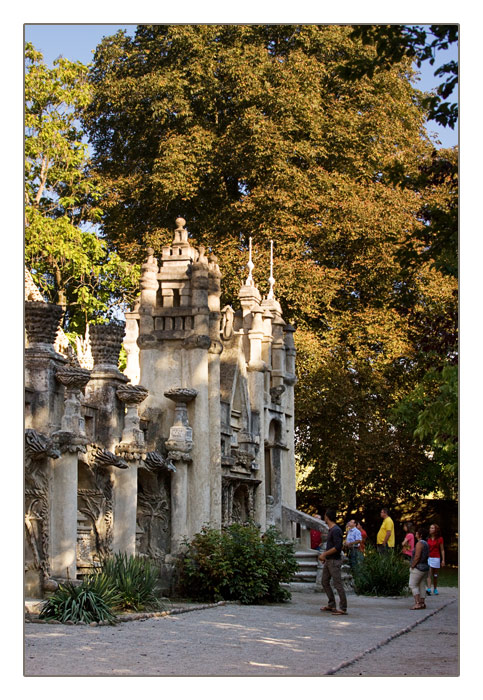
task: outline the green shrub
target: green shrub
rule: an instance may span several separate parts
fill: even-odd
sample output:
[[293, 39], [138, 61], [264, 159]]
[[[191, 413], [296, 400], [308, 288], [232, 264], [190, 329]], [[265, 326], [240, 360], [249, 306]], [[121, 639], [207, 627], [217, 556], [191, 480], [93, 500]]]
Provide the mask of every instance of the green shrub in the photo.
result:
[[409, 574], [409, 568], [406, 561], [401, 558], [399, 552], [390, 550], [384, 554], [379, 554], [374, 548], [366, 547], [364, 558], [353, 569], [354, 590], [358, 595], [392, 596], [407, 594]]
[[280, 602], [290, 598], [290, 592], [281, 587], [280, 583], [289, 581], [298, 567], [294, 556], [292, 543], [283, 540], [277, 530], [271, 526], [262, 536], [256, 524], [234, 524], [222, 531], [205, 528], [193, 538], [191, 542], [186, 542], [180, 566], [180, 589], [192, 598], [203, 601], [238, 600], [243, 604], [249, 604], [269, 602]]
[[43, 606], [39, 618], [47, 620], [56, 620], [61, 622], [86, 623], [105, 621], [113, 625], [116, 621], [116, 616], [104, 598], [97, 591], [92, 589], [89, 581], [84, 580], [80, 585], [74, 585], [69, 582], [61, 585]]
[[124, 553], [116, 553], [115, 555], [107, 558], [102, 562], [102, 573], [98, 574], [99, 582], [104, 581], [106, 586], [115, 590], [117, 594], [115, 608], [139, 611], [149, 609], [158, 609], [162, 606], [157, 594], [159, 574], [159, 569], [155, 562], [149, 559]]

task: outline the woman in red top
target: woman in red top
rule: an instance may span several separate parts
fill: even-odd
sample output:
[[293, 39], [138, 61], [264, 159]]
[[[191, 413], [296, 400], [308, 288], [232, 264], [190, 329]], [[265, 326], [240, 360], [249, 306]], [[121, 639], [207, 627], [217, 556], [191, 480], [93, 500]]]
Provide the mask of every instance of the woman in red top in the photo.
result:
[[367, 537], [367, 532], [364, 530], [360, 521], [357, 521], [356, 524], [357, 529], [361, 532], [362, 539], [361, 543], [359, 547], [359, 551], [363, 554], [365, 549], [365, 544]]
[[426, 594], [431, 596], [431, 576], [433, 579], [433, 594], [438, 596], [438, 590], [437, 586], [438, 582], [438, 573], [440, 568], [445, 566], [445, 555], [443, 538], [441, 536], [441, 531], [438, 525], [432, 524], [429, 529], [429, 536], [427, 540], [429, 550], [428, 563], [430, 567], [428, 574]]

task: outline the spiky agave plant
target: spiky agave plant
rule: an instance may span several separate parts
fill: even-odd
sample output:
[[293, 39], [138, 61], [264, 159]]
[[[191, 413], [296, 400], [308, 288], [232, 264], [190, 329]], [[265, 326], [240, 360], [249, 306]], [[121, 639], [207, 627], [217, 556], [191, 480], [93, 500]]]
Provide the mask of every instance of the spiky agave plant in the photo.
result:
[[56, 620], [60, 622], [86, 623], [106, 621], [110, 624], [116, 624], [116, 617], [109, 604], [98, 591], [90, 587], [89, 581], [84, 580], [80, 585], [74, 585], [70, 582], [61, 585], [43, 606], [39, 618], [47, 620]]
[[113, 556], [105, 559], [102, 564], [102, 573], [111, 583], [119, 595], [121, 608], [139, 611], [147, 609], [158, 609], [163, 606], [157, 594], [159, 575], [159, 569], [155, 562], [146, 558], [132, 555], [129, 556], [125, 553], [117, 553]]

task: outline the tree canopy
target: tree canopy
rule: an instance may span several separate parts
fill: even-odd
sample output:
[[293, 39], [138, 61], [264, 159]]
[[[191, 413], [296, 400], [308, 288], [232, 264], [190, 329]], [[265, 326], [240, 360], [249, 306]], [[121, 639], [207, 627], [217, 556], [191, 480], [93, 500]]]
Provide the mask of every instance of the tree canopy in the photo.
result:
[[102, 213], [99, 203], [103, 188], [101, 181], [89, 169], [88, 147], [78, 121], [80, 113], [90, 101], [91, 89], [87, 79], [87, 67], [78, 62], [74, 63], [62, 58], [55, 61], [52, 70], [46, 67], [41, 53], [35, 50], [32, 44], [26, 44], [25, 104], [25, 222], [26, 226], [25, 245], [26, 262], [46, 299], [58, 303], [66, 308], [65, 325], [73, 332], [84, 329], [88, 320], [104, 315], [112, 306], [131, 294], [136, 277], [132, 263], [122, 260], [96, 233], [92, 226], [101, 221]]
[[[175, 217], [184, 216], [195, 243], [208, 245], [219, 258], [225, 302], [234, 300], [245, 277], [248, 237], [253, 239], [255, 268], [253, 274], [262, 294], [268, 291], [270, 239], [274, 241], [275, 292], [287, 319], [296, 326], [297, 366], [296, 423], [300, 505], [315, 497], [351, 508], [381, 498], [389, 500], [442, 488], [454, 494], [457, 474], [447, 458], [454, 440], [454, 417], [439, 409], [453, 392], [457, 349], [456, 331], [457, 151], [436, 152], [425, 133], [425, 96], [411, 85], [413, 55], [405, 51], [385, 58], [384, 70], [358, 70], [379, 60], [377, 37], [358, 36], [357, 27], [328, 25], [139, 25], [133, 39], [120, 32], [104, 39], [97, 48], [88, 79], [90, 94], [80, 117], [94, 151], [88, 177], [99, 184], [102, 238], [111, 254], [138, 264], [148, 244], [158, 251], [170, 238]], [[435, 414], [440, 417], [437, 431], [431, 430]]]

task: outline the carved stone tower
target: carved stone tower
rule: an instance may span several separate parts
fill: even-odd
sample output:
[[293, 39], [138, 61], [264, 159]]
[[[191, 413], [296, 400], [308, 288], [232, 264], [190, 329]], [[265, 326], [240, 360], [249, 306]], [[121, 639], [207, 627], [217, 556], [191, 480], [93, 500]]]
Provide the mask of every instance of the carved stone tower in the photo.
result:
[[[172, 551], [175, 551], [182, 536], [192, 536], [207, 522], [216, 527], [221, 524], [221, 479], [219, 433], [220, 427], [219, 386], [219, 360], [221, 348], [219, 337], [220, 313], [220, 273], [215, 256], [207, 257], [202, 246], [198, 249], [192, 247], [189, 241], [184, 219], [178, 217], [172, 245], [163, 248], [160, 262], [153, 257], [153, 249], [148, 249], [148, 258], [142, 267], [140, 304], [137, 313], [127, 314], [127, 331], [131, 346], [135, 341], [136, 325], [140, 324], [137, 344], [139, 348], [140, 382], [149, 389], [150, 394], [145, 406], [146, 416], [158, 415], [160, 434], [169, 436], [166, 446], [177, 471], [172, 476], [172, 505], [174, 522], [186, 520], [182, 532], [173, 532]], [[175, 416], [176, 398], [183, 389], [194, 390], [191, 400], [186, 404], [187, 422], [183, 426]], [[178, 481], [186, 488], [186, 499], [183, 504], [174, 495], [180, 492]]]

